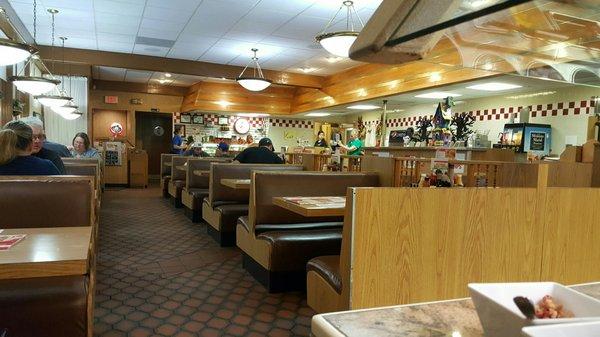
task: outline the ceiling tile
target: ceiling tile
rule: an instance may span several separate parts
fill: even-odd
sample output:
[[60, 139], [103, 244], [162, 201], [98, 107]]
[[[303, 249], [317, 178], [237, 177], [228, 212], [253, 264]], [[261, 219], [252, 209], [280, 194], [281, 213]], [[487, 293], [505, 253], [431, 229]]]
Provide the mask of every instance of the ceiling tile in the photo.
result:
[[303, 11], [310, 7], [317, 0], [288, 0], [284, 1], [278, 0], [261, 0], [259, 4], [255, 8], [262, 10], [269, 10], [276, 9], [279, 11], [294, 14], [298, 14]]
[[167, 1], [163, 0], [147, 0], [147, 6], [171, 9], [187, 12], [191, 14], [195, 11], [198, 6], [203, 0], [171, 0]]
[[146, 6], [143, 16], [146, 18], [164, 21], [167, 21], [171, 23], [177, 23], [184, 24], [188, 22], [192, 15], [194, 11], [185, 11], [178, 9], [174, 9]]
[[151, 19], [144, 17], [142, 20], [140, 27], [140, 30], [159, 30], [163, 31], [176, 32], [178, 33], [182, 31], [185, 26], [185, 23], [181, 23], [161, 20]]
[[315, 17], [300, 15], [291, 20], [271, 35], [282, 37], [300, 39], [310, 41], [325, 27], [328, 21], [327, 19]]
[[94, 0], [94, 7], [96, 12], [110, 13], [115, 14], [135, 16], [142, 16], [144, 9], [144, 1], [126, 2], [106, 0]]
[[121, 68], [105, 67], [97, 67], [98, 73], [98, 79], [102, 80], [117, 81], [123, 81], [125, 77], [126, 69]]
[[138, 31], [138, 36], [142, 37], [158, 39], [169, 40], [173, 41], [177, 39], [179, 32], [175, 31], [162, 30], [158, 29], [151, 29], [147, 28], [143, 29], [140, 28], [139, 33]]
[[245, 31], [234, 31], [232, 30], [227, 33], [224, 37], [224, 38], [234, 40], [255, 43], [257, 43], [262, 40], [268, 35], [265, 34], [253, 33]]
[[153, 46], [149, 46], [136, 44], [134, 47], [133, 52], [134, 54], [147, 55], [152, 56], [165, 57], [169, 51], [170, 48], [159, 47]]
[[98, 49], [100, 50], [112, 52], [126, 53], [130, 53], [133, 51], [134, 45], [133, 43], [117, 42], [110, 40], [100, 40], [99, 38], [98, 43]]
[[110, 41], [124, 43], [128, 43], [133, 44], [135, 41], [136, 37], [135, 35], [117, 34], [98, 32], [97, 35], [98, 40]]
[[213, 46], [205, 53], [198, 60], [202, 61], [214, 63], [226, 64], [237, 57], [240, 53], [237, 53], [233, 50], [229, 48], [222, 48]]
[[93, 0], [43, 0], [43, 4], [47, 7], [54, 8], [65, 9], [65, 8], [81, 10], [92, 12], [93, 8]]

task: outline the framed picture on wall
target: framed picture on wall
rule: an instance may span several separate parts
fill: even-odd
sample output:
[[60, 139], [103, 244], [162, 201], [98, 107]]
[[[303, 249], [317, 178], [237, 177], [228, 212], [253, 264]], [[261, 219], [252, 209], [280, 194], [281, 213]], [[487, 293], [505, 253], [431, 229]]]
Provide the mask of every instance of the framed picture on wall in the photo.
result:
[[191, 123], [191, 115], [187, 113], [183, 113], [180, 115], [180, 119], [181, 123]]
[[204, 124], [204, 119], [203, 115], [193, 115], [192, 118], [192, 123], [195, 124]]
[[218, 124], [221, 125], [228, 125], [229, 123], [229, 118], [227, 117], [219, 117], [218, 120]]

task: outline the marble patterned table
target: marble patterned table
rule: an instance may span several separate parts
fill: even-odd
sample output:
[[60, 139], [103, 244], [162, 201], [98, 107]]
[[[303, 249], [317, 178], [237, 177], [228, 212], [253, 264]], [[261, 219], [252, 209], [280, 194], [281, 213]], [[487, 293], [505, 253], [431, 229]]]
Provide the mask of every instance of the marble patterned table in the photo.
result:
[[[463, 299], [368, 309], [316, 315], [312, 320], [312, 336], [317, 337], [432, 337], [436, 336], [461, 337], [484, 337], [483, 331], [471, 299]], [[600, 300], [600, 283], [591, 283], [589, 284], [573, 286], [572, 288]]]

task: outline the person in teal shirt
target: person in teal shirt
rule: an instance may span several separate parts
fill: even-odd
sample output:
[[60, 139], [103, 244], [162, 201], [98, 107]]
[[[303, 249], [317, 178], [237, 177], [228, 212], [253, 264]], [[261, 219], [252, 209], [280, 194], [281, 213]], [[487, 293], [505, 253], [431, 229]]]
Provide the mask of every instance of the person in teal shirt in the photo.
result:
[[340, 142], [339, 145], [343, 148], [347, 150], [348, 154], [354, 156], [358, 156], [362, 154], [363, 143], [358, 136], [358, 131], [357, 129], [353, 129], [350, 136], [351, 138], [350, 142], [346, 145]]

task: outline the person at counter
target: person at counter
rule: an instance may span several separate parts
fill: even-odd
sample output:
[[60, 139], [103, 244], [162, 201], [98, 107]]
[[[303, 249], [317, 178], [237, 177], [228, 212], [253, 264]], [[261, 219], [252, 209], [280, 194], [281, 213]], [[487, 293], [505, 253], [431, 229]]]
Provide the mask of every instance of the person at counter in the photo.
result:
[[192, 144], [190, 148], [183, 153], [184, 156], [203, 157], [211, 157], [208, 153], [203, 150], [202, 145], [201, 143], [197, 142]]
[[346, 150], [348, 153], [348, 155], [354, 156], [358, 156], [362, 154], [363, 143], [358, 136], [358, 130], [353, 128], [350, 135], [351, 139], [347, 146], [341, 142], [342, 141], [338, 142], [339, 146]]
[[217, 145], [217, 148], [215, 152], [215, 157], [230, 157], [229, 149], [229, 145], [226, 142], [222, 141]]
[[257, 147], [249, 147], [240, 153], [234, 158], [234, 162], [242, 163], [263, 164], [282, 164], [285, 162], [278, 155], [274, 153], [274, 147], [272, 141], [268, 138], [265, 137], [260, 140]]
[[328, 145], [325, 139], [325, 135], [323, 131], [322, 130], [318, 132], [317, 139], [314, 145], [316, 147], [328, 147]]
[[186, 148], [183, 144], [183, 139], [180, 134], [181, 132], [181, 127], [175, 127], [174, 131], [174, 135], [172, 139], [172, 149], [171, 153], [180, 155], [181, 154], [186, 150]]

